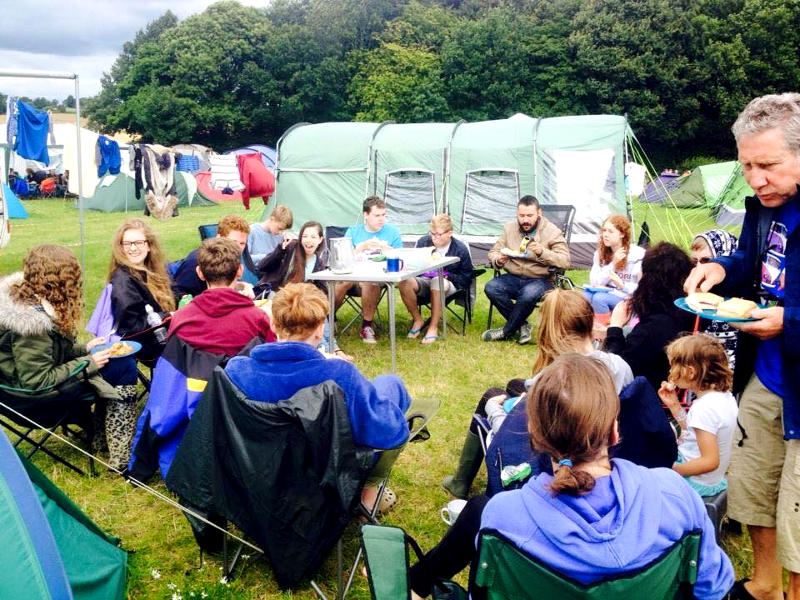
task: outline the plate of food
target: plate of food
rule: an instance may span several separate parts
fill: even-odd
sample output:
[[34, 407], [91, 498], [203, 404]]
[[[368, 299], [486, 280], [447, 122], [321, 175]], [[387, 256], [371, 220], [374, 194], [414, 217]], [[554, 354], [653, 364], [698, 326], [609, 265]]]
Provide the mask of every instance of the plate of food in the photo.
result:
[[528, 255], [526, 253], [514, 250], [507, 248], [502, 248], [500, 251], [502, 254], [511, 258], [524, 258]]
[[729, 322], [747, 322], [759, 320], [750, 316], [752, 309], [765, 307], [750, 300], [735, 297], [727, 298], [708, 292], [697, 292], [684, 297], [674, 300], [674, 305], [681, 309], [709, 320]]
[[142, 346], [139, 342], [127, 340], [124, 341], [110, 342], [98, 345], [90, 350], [90, 354], [106, 349], [111, 349], [110, 359], [112, 359], [130, 356], [141, 350]]

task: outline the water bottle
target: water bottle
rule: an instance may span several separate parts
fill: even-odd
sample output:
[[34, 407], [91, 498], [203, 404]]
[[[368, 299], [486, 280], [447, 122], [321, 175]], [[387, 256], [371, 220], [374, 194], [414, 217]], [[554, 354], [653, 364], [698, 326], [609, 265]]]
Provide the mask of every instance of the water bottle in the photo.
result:
[[147, 304], [145, 306], [147, 324], [154, 330], [152, 332], [156, 339], [161, 344], [166, 344], [167, 334], [166, 329], [162, 326], [163, 321], [160, 315], [156, 312], [154, 310], [151, 305]]

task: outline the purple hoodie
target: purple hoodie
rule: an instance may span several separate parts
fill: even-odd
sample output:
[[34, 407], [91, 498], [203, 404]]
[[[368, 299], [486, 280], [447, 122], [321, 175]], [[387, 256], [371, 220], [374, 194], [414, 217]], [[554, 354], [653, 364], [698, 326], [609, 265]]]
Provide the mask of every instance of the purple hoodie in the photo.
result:
[[694, 589], [695, 596], [700, 599], [721, 599], [734, 584], [734, 573], [729, 559], [716, 543], [714, 529], [701, 499], [675, 471], [666, 468], [648, 469], [622, 459], [613, 459], [613, 470], [610, 476], [598, 478], [594, 490], [582, 496], [555, 495], [548, 489], [553, 477], [544, 473], [529, 481], [523, 488], [498, 494], [491, 499], [482, 514], [481, 529], [497, 530], [526, 552], [563, 574], [585, 584], [646, 566], [660, 556], [686, 533], [695, 530], [702, 530], [698, 576]]

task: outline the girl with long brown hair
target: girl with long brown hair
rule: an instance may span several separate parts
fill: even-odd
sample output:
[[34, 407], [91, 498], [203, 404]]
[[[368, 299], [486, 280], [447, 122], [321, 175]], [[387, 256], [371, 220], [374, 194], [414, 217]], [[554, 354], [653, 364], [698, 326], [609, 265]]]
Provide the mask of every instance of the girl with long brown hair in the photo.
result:
[[[136, 365], [132, 358], [120, 358], [110, 362], [110, 348], [89, 353], [94, 347], [105, 342], [106, 338], [96, 338], [84, 345], [76, 343], [78, 328], [83, 316], [82, 275], [80, 265], [70, 249], [56, 245], [40, 245], [30, 250], [23, 261], [23, 271], [0, 280], [0, 380], [7, 385], [33, 390], [55, 386], [70, 379], [70, 373], [84, 361], [89, 361], [85, 371], [90, 385], [102, 401], [95, 406], [95, 416], [99, 426], [105, 421], [105, 437], [102, 425], [95, 441], [97, 449], [107, 440], [111, 465], [121, 469], [128, 461], [135, 417], [125, 416], [135, 410]], [[66, 403], [72, 396], [63, 387], [48, 393], [54, 397], [63, 395]]]
[[[493, 432], [498, 432], [508, 413], [523, 398], [526, 388], [532, 384], [540, 371], [553, 362], [558, 356], [568, 353], [575, 353], [594, 356], [603, 362], [613, 375], [617, 393], [634, 379], [631, 370], [623, 359], [618, 356], [596, 350], [593, 345], [592, 334], [594, 315], [589, 302], [577, 291], [556, 288], [545, 295], [540, 311], [541, 316], [537, 337], [538, 352], [533, 364], [531, 380], [513, 379], [508, 382], [505, 390], [497, 387], [489, 388], [482, 396], [474, 412], [486, 417]], [[443, 487], [457, 498], [466, 498], [472, 482], [482, 463], [483, 453], [477, 429], [478, 425], [473, 420], [463, 446], [456, 473], [443, 479]]]
[[595, 313], [601, 316], [606, 322], [614, 306], [631, 295], [637, 286], [641, 271], [641, 262], [644, 256], [644, 251], [641, 247], [631, 244], [632, 227], [628, 218], [620, 214], [611, 214], [603, 223], [598, 240], [598, 247], [594, 254], [589, 281], [589, 289], [584, 291], [584, 295], [590, 302]]
[[133, 338], [144, 346], [137, 357], [144, 362], [155, 362], [163, 348], [151, 331], [147, 321], [146, 304], [165, 319], [176, 307], [166, 267], [166, 261], [157, 236], [148, 224], [139, 218], [127, 219], [116, 231], [112, 240], [112, 252], [108, 279], [112, 286], [111, 296], [112, 308], [117, 334], [125, 338]]

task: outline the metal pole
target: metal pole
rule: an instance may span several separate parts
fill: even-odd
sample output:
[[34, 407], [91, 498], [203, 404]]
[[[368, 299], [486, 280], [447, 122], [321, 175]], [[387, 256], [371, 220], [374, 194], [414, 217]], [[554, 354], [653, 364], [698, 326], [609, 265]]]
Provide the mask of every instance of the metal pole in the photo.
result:
[[83, 274], [83, 289], [84, 299], [86, 299], [86, 281], [87, 283], [85, 231], [84, 206], [84, 198], [82, 184], [82, 167], [80, 111], [79, 80], [78, 73], [74, 74], [76, 107], [76, 125], [77, 147], [78, 202], [79, 210], [79, 223], [81, 246], [81, 266]]

